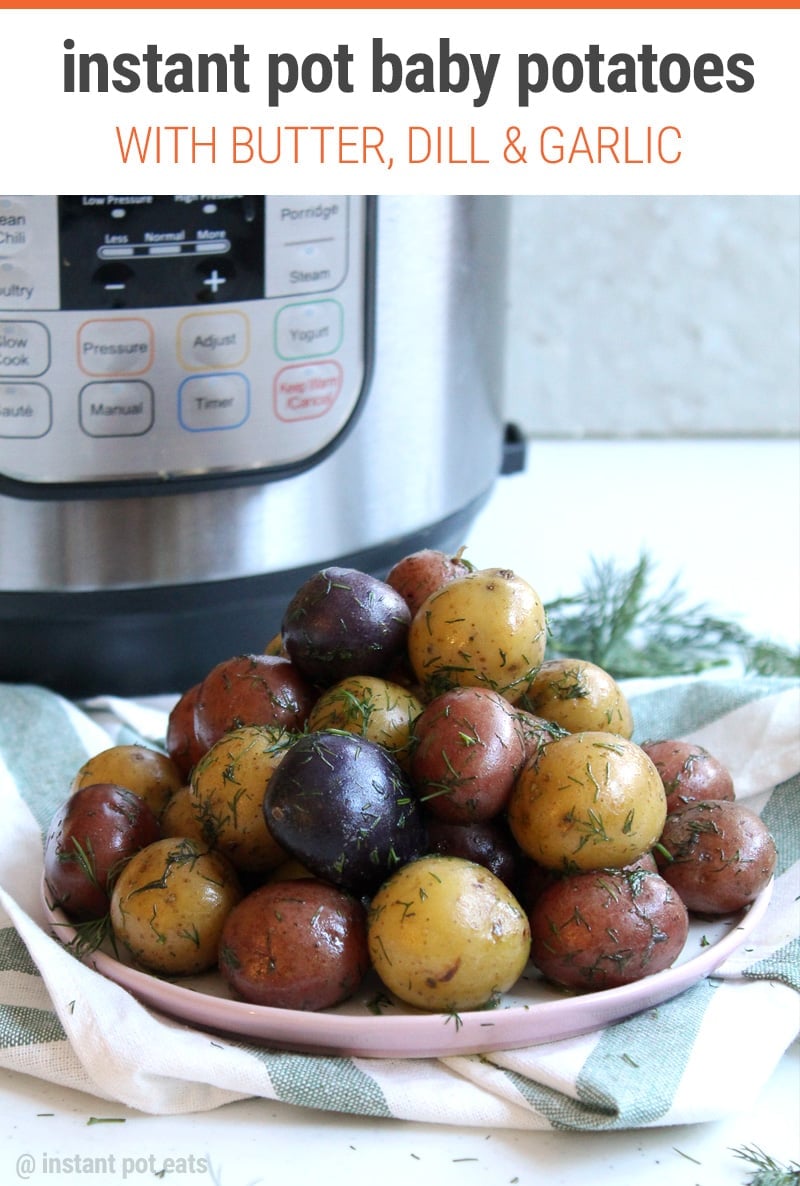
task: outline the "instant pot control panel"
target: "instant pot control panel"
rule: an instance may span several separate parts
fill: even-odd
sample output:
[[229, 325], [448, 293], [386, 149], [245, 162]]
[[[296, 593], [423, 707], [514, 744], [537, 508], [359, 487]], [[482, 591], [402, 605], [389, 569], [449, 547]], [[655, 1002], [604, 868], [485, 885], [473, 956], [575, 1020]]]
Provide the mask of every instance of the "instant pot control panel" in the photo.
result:
[[368, 371], [372, 297], [371, 200], [352, 196], [76, 196], [0, 196], [0, 490], [27, 497], [103, 495], [112, 492], [260, 480], [306, 469], [332, 450], [353, 418], [365, 390]]

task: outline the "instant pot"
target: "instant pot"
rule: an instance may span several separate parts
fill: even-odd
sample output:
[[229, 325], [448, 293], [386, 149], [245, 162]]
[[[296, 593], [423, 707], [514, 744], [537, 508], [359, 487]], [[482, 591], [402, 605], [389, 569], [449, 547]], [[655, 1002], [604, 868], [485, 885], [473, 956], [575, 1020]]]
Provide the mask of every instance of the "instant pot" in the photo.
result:
[[497, 197], [233, 196], [74, 195], [0, 197], [0, 681], [37, 682], [73, 697], [185, 690], [222, 658], [263, 648], [278, 629], [285, 604], [304, 578], [330, 562], [382, 575], [404, 554], [424, 547], [456, 550], [499, 474], [519, 467], [521, 445], [502, 417], [507, 208]]

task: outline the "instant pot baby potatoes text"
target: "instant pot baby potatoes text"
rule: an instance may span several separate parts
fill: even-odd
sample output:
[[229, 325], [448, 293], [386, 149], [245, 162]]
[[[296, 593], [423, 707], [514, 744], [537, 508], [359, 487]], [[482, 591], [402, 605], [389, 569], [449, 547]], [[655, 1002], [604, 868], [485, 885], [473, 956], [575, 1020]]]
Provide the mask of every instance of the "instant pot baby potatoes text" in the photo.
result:
[[[775, 872], [775, 843], [761, 819], [736, 803], [732, 779], [720, 761], [701, 748], [672, 737], [637, 745], [632, 710], [614, 677], [581, 657], [548, 657], [546, 611], [533, 585], [507, 567], [477, 567], [463, 557], [427, 549], [398, 559], [385, 581], [351, 568], [324, 568], [303, 583], [286, 605], [280, 635], [216, 666], [172, 706], [163, 752], [153, 747], [113, 747], [83, 765], [47, 836], [46, 869], [50, 896], [80, 928], [104, 916], [119, 948], [153, 975], [183, 976], [216, 968], [231, 994], [254, 1004], [306, 1011], [332, 1007], [359, 992], [379, 993], [399, 1006], [449, 1014], [493, 1006], [522, 979], [549, 981], [564, 992], [618, 987], [671, 967], [686, 945], [690, 912], [729, 913], [748, 908]], [[132, 826], [109, 831], [108, 812], [124, 808]], [[76, 813], [74, 797], [80, 785], [93, 809]]]

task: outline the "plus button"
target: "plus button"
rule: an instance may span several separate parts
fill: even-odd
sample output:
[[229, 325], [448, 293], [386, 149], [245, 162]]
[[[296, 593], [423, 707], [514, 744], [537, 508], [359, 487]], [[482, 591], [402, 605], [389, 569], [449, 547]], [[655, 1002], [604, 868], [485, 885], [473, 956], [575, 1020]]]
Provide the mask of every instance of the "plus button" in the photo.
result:
[[207, 285], [212, 293], [216, 295], [220, 287], [226, 283], [226, 278], [220, 275], [215, 267], [209, 274], [209, 276], [203, 281], [204, 285]]

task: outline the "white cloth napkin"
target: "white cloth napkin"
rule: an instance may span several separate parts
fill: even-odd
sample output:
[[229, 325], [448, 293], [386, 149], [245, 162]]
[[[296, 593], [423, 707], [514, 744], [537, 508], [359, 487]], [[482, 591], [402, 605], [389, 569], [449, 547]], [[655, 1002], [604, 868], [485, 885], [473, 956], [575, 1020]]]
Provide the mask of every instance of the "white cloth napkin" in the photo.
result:
[[0, 684], [0, 1065], [155, 1114], [201, 1112], [240, 1098], [258, 1097], [353, 1114], [486, 1127], [599, 1130], [701, 1122], [748, 1109], [800, 1030], [800, 683], [786, 680], [696, 678], [624, 684], [634, 710], [637, 740], [682, 736], [702, 743], [731, 769], [738, 797], [761, 813], [776, 838], [780, 858], [769, 911], [745, 944], [714, 974], [665, 1004], [582, 1037], [493, 1054], [407, 1060], [333, 1057], [268, 1049], [231, 1036], [213, 1036], [150, 1011], [120, 987], [80, 963], [47, 933], [39, 899], [43, 832], [83, 760], [109, 745], [136, 740], [162, 744], [171, 697], [140, 703], [109, 699], [74, 705], [39, 687]]

